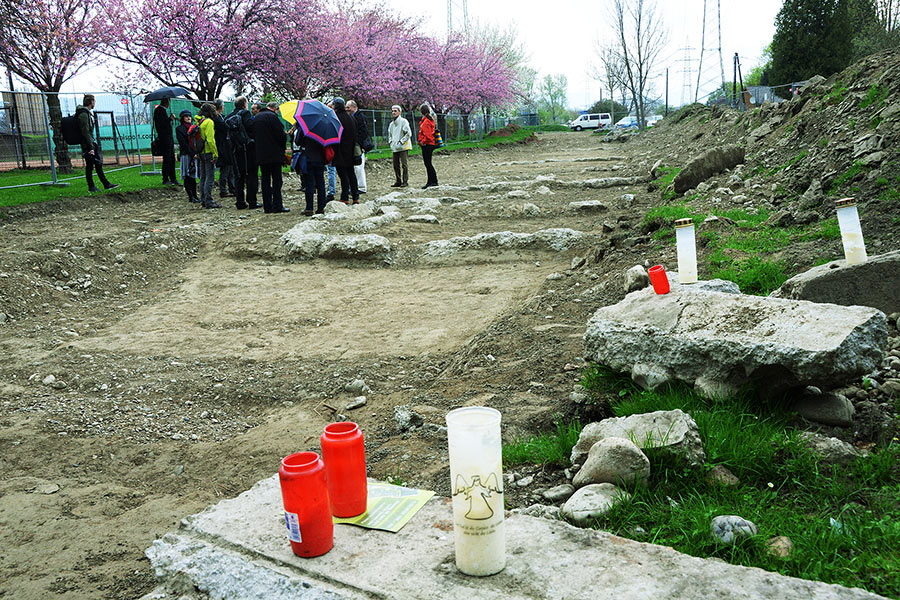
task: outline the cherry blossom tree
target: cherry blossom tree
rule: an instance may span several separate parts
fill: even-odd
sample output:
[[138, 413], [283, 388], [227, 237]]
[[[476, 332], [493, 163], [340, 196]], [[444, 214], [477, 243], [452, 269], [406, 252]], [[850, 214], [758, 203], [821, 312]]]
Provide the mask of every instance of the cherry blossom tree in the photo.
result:
[[162, 85], [180, 85], [193, 92], [200, 99], [211, 100], [221, 96], [226, 86], [240, 80], [246, 80], [253, 69], [254, 52], [250, 50], [263, 36], [269, 25], [279, 23], [283, 26], [290, 26], [280, 2], [276, 0], [123, 0], [109, 5], [109, 18], [119, 34], [110, 52], [125, 64], [141, 69]]
[[58, 93], [62, 85], [87, 67], [102, 63], [103, 56], [99, 51], [108, 43], [109, 29], [94, 0], [34, 0], [24, 3], [0, 3], [0, 63], [20, 78], [46, 94], [50, 119], [56, 151], [56, 160], [62, 173], [71, 171], [71, 162], [60, 130], [61, 112]]

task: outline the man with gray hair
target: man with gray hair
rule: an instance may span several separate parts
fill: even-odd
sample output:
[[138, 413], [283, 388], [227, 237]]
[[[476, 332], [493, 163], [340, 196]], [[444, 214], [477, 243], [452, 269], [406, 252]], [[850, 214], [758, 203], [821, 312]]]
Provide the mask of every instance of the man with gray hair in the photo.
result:
[[358, 109], [357, 103], [353, 100], [346, 101], [346, 110], [352, 117], [356, 125], [356, 142], [359, 146], [362, 152], [360, 165], [354, 165], [354, 171], [356, 175], [359, 193], [366, 193], [365, 157], [365, 153], [373, 147], [366, 122], [362, 114]]
[[398, 104], [391, 107], [392, 120], [388, 128], [388, 136], [393, 158], [393, 164], [396, 180], [392, 187], [408, 187], [408, 152], [412, 149], [411, 138], [411, 131], [409, 123], [401, 114], [402, 110]]

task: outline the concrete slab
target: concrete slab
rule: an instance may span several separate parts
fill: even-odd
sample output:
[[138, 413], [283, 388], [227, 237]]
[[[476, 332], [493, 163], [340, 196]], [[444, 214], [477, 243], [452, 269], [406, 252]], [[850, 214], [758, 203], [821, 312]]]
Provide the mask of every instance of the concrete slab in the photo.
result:
[[633, 542], [604, 532], [579, 529], [565, 523], [512, 514], [506, 519], [507, 569], [492, 577], [476, 578], [460, 574], [455, 568], [450, 500], [435, 497], [397, 534], [336, 524], [334, 549], [322, 557], [303, 559], [292, 555], [284, 530], [278, 476], [272, 476], [234, 499], [225, 500], [183, 521], [181, 529], [156, 541], [146, 552], [160, 578], [186, 578], [210, 598], [284, 600], [293, 599], [382, 598], [414, 599], [463, 598], [476, 600], [610, 598], [619, 600], [670, 599], [701, 599], [858, 600], [881, 598], [861, 590], [785, 577], [770, 572], [691, 557], [665, 547]]

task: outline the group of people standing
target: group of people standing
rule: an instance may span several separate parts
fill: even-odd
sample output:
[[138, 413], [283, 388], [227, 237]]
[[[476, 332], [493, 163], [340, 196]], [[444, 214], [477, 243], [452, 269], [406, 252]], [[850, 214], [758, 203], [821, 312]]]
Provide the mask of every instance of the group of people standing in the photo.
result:
[[[219, 170], [220, 198], [233, 197], [238, 210], [263, 208], [265, 213], [285, 213], [290, 211], [282, 202], [282, 168], [288, 136], [292, 134], [294, 150], [302, 156], [302, 160], [294, 160], [295, 170], [301, 175], [306, 199], [305, 216], [324, 212], [324, 204], [335, 199], [337, 179], [341, 186], [340, 202], [357, 204], [361, 194], [366, 193], [365, 153], [374, 147], [366, 123], [355, 101], [336, 97], [329, 103], [342, 127], [339, 143], [327, 149], [308, 136], [296, 125], [286, 132], [278, 114], [279, 103], [254, 104], [248, 109], [247, 97], [240, 96], [234, 100], [234, 111], [224, 117], [224, 101], [204, 102], [195, 117], [190, 110], [182, 110], [177, 118], [169, 111], [170, 99], [162, 99], [154, 111], [153, 120], [157, 135], [156, 146], [162, 149], [162, 178], [165, 185], [178, 185], [175, 166], [175, 143], [177, 139], [181, 178], [189, 200], [209, 209], [222, 207], [212, 197], [216, 166]], [[395, 187], [408, 187], [408, 154], [412, 147], [410, 123], [401, 115], [401, 107], [394, 105], [388, 131], [396, 177]], [[427, 173], [426, 188], [439, 184], [432, 162], [432, 153], [441, 145], [431, 107], [422, 104], [418, 137]], [[261, 191], [262, 205], [258, 203], [257, 193]], [[173, 135], [172, 121], [177, 122]]]

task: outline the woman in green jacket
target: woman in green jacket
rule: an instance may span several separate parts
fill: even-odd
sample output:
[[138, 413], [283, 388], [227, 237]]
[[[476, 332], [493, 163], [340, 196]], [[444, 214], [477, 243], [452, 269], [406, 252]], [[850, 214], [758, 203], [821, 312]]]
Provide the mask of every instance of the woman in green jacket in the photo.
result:
[[212, 200], [212, 190], [215, 178], [215, 165], [218, 158], [218, 151], [215, 140], [214, 120], [215, 108], [212, 103], [205, 103], [200, 106], [199, 114], [201, 118], [200, 125], [201, 136], [204, 143], [203, 150], [199, 156], [199, 175], [200, 197], [203, 208], [221, 208], [221, 205]]

